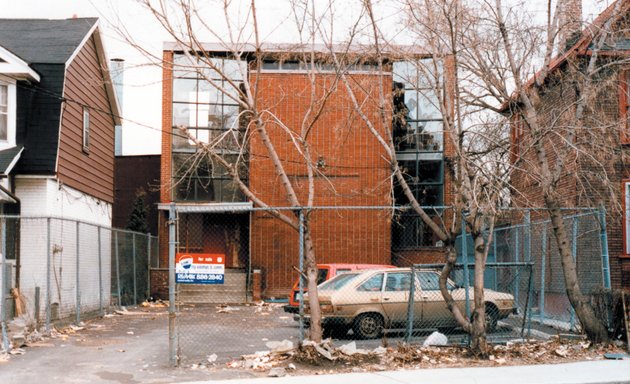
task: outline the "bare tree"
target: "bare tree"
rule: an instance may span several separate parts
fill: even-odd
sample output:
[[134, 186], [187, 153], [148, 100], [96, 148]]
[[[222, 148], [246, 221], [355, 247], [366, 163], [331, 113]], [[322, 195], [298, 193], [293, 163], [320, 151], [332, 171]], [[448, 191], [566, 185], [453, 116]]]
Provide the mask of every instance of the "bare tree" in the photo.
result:
[[[614, 209], [617, 204], [609, 177], [615, 147], [616, 117], [612, 119], [596, 102], [608, 92], [616, 92], [610, 74], [620, 60], [600, 55], [601, 50], [610, 43], [614, 25], [627, 5], [627, 1], [618, 1], [607, 10], [607, 16], [599, 19], [582, 34], [576, 46], [569, 51], [555, 43], [558, 36], [566, 33], [563, 13], [566, 2], [559, 0], [554, 11], [549, 4], [547, 25], [543, 27], [532, 25], [532, 16], [517, 7], [509, 7], [499, 0], [492, 3], [478, 1], [474, 24], [484, 28], [472, 28], [466, 36], [468, 49], [464, 51], [463, 62], [467, 70], [475, 75], [478, 80], [476, 92], [468, 95], [468, 103], [506, 115], [512, 125], [512, 160], [514, 168], [513, 203], [545, 208], [549, 216], [560, 255], [568, 298], [590, 340], [597, 342], [608, 340], [606, 328], [597, 318], [586, 297], [582, 294], [569, 238], [564, 225], [562, 209], [574, 207], [578, 204], [599, 204], [609, 200]], [[575, 188], [576, 193], [567, 193], [568, 188]], [[519, 184], [527, 189], [519, 190]]]
[[[413, 192], [404, 169], [396, 158], [396, 135], [393, 128], [383, 133], [376, 129], [377, 124], [392, 127], [386, 119], [403, 120], [401, 125], [406, 125], [404, 111], [400, 117], [393, 109], [392, 94], [381, 85], [378, 95], [381, 122], [374, 121], [363, 111], [352, 90], [351, 81], [341, 72], [341, 81], [345, 86], [356, 110], [371, 134], [375, 136], [384, 149], [390, 165], [394, 182], [399, 185], [413, 210], [443, 243], [445, 247], [445, 265], [440, 278], [440, 290], [448, 308], [462, 328], [472, 336], [472, 351], [482, 357], [489, 355], [486, 340], [486, 319], [491, 321], [494, 314], [486, 311], [484, 299], [484, 274], [486, 261], [491, 243], [496, 212], [505, 188], [505, 173], [507, 169], [501, 161], [492, 160], [491, 152], [505, 153], [505, 141], [498, 143], [497, 136], [481, 129], [466, 132], [464, 128], [470, 112], [462, 102], [463, 93], [459, 88], [459, 53], [461, 46], [465, 12], [458, 1], [428, 2], [406, 2], [400, 12], [405, 11], [409, 27], [424, 45], [424, 54], [401, 50], [383, 36], [371, 1], [365, 0], [363, 4], [368, 21], [371, 44], [380, 74], [385, 71], [385, 67], [392, 58], [412, 66], [417, 73], [411, 83], [417, 83], [420, 78], [429, 85], [424, 97], [432, 101], [443, 117], [443, 132], [447, 145], [453, 146], [455, 154], [450, 166], [454, 196], [452, 216], [437, 223]], [[475, 269], [474, 290], [474, 305], [471, 318], [467, 317], [457, 305], [446, 285], [457, 260], [455, 240], [460, 233], [463, 221], [474, 242]], [[473, 148], [484, 148], [484, 155]]]
[[[177, 141], [192, 144], [196, 149], [195, 153], [175, 165], [178, 178], [171, 187], [188, 189], [191, 178], [201, 173], [206, 175], [223, 171], [240, 192], [257, 207], [265, 208], [266, 212], [297, 232], [303, 229], [305, 262], [304, 274], [307, 281], [311, 339], [318, 342], [322, 339], [321, 312], [317, 291], [318, 276], [315, 246], [311, 226], [311, 217], [321, 179], [334, 194], [335, 181], [327, 178], [318, 156], [314, 137], [321, 118], [331, 108], [330, 102], [343, 79], [359, 104], [365, 107], [373, 103], [370, 88], [347, 72], [351, 66], [360, 65], [364, 52], [352, 48], [355, 36], [360, 33], [359, 23], [363, 16], [361, 12], [350, 23], [351, 29], [341, 44], [321, 46], [317, 40], [334, 41], [337, 21], [333, 2], [318, 10], [313, 1], [297, 0], [291, 2], [292, 14], [282, 22], [294, 24], [293, 44], [275, 46], [262, 41], [255, 0], [245, 6], [226, 0], [222, 2], [222, 25], [214, 25], [206, 19], [193, 2], [170, 2], [166, 0], [138, 0], [156, 19], [174, 42], [177, 51], [182, 53], [176, 58], [158, 56], [138, 45], [135, 46], [157, 64], [165, 66], [166, 71], [192, 72], [207, 86], [218, 92], [231, 103], [238, 106], [238, 112], [217, 123], [218, 128], [209, 135], [185, 124], [178, 125], [179, 132], [173, 132]], [[262, 69], [266, 61], [298, 63], [307, 80], [300, 107], [305, 111], [289, 121], [275, 113], [275, 106], [265, 101]], [[256, 158], [265, 158], [273, 168], [276, 179], [280, 181], [284, 205], [295, 210], [278, 210], [278, 202], [263, 195], [248, 184], [247, 173], [253, 147], [257, 148]], [[213, 49], [222, 51], [222, 57], [230, 61], [230, 65], [215, 56], [203, 41], [208, 38], [217, 41]], [[121, 27], [120, 33], [133, 45], [133, 38]], [[240, 19], [234, 17], [235, 7], [241, 12]], [[379, 135], [384, 135], [380, 128], [374, 128]], [[295, 177], [296, 171], [307, 177]], [[322, 77], [322, 65], [326, 69]]]

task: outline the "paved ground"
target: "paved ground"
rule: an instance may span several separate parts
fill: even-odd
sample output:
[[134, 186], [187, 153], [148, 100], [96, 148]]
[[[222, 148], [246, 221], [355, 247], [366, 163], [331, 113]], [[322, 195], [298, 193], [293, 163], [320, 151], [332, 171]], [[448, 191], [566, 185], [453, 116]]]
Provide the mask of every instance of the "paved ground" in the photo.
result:
[[165, 309], [142, 315], [118, 316], [111, 318], [89, 322], [86, 330], [49, 340], [24, 349], [26, 353], [21, 356], [15, 356], [8, 362], [0, 364], [0, 384], [56, 383], [73, 384], [86, 383], [103, 384], [122, 383], [126, 384], [145, 383], [170, 383], [194, 380], [246, 378], [253, 375], [245, 371], [219, 369], [210, 376], [208, 372], [192, 370], [188, 368], [171, 369], [168, 365], [168, 316]]
[[[133, 309], [133, 315], [115, 316], [88, 322], [85, 330], [66, 334], [25, 348], [26, 353], [0, 364], [0, 384], [17, 384], [45, 382], [73, 383], [120, 383], [124, 384], [145, 383], [170, 383], [230, 379], [243, 379], [246, 383], [267, 373], [241, 369], [227, 368], [225, 363], [260, 350], [267, 350], [266, 341], [289, 339], [295, 342], [299, 339], [299, 330], [296, 322], [278, 306], [250, 306], [219, 308], [215, 306], [182, 308], [180, 316], [180, 349], [184, 359], [181, 368], [173, 369], [168, 366], [168, 317], [166, 308]], [[401, 373], [379, 373], [368, 374], [359, 373], [342, 377], [345, 384], [351, 378], [381, 379], [380, 384], [394, 381], [381, 381], [386, 377], [396, 381]], [[357, 341], [357, 347], [373, 349], [381, 344], [382, 340]], [[401, 338], [402, 334], [393, 332], [388, 335], [389, 345], [395, 345]], [[511, 333], [509, 324], [503, 324], [499, 329], [499, 334]], [[300, 384], [320, 382], [302, 375]], [[204, 363], [209, 369], [193, 369], [190, 365]], [[207, 357], [216, 353], [216, 361], [210, 364]], [[349, 335], [346, 340], [337, 340], [334, 344], [339, 345], [351, 340]], [[342, 382], [331, 377], [326, 383]], [[400, 376], [400, 383], [411, 383]], [[464, 336], [456, 333], [451, 339]], [[279, 381], [293, 384], [298, 381]], [[414, 371], [414, 375], [419, 375], [422, 371]], [[363, 384], [370, 382], [357, 379]]]

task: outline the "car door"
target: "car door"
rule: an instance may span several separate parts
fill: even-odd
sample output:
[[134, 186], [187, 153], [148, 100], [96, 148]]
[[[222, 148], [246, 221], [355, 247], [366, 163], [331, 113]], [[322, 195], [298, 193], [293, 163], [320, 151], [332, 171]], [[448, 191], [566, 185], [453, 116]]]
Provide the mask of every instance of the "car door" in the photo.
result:
[[356, 290], [352, 292], [352, 297], [348, 300], [350, 305], [354, 307], [354, 313], [374, 312], [381, 313], [383, 312], [382, 305], [382, 293], [384, 278], [384, 273], [377, 273], [368, 278], [356, 288]]
[[414, 298], [422, 303], [422, 326], [428, 328], [446, 328], [455, 326], [456, 323], [452, 314], [449, 310], [439, 289], [439, 273], [432, 271], [419, 271], [415, 273], [420, 286], [420, 292]]
[[410, 282], [411, 279], [410, 272], [387, 272], [385, 278], [385, 284], [382, 293], [382, 302], [383, 310], [388, 319], [388, 323], [391, 327], [405, 323], [407, 319], [407, 311], [409, 298]]

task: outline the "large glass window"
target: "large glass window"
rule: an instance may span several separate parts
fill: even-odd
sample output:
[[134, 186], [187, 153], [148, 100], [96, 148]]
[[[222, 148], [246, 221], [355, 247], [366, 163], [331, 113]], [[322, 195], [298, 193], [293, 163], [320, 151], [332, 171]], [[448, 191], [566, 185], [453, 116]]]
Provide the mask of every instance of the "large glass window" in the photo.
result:
[[441, 83], [442, 67], [431, 59], [427, 59], [416, 62], [393, 62], [393, 95], [394, 114], [393, 119], [395, 144], [398, 151], [415, 151], [438, 152], [443, 151], [443, 130], [441, 109], [439, 96], [436, 90], [436, 85]]
[[[177, 131], [179, 127], [185, 127], [193, 138], [205, 143], [219, 143], [220, 148], [236, 150], [237, 143], [226, 131], [239, 131], [239, 92], [238, 88], [244, 80], [240, 70], [246, 67], [243, 62], [225, 58], [215, 58], [198, 61], [194, 58], [182, 54], [174, 56], [173, 105], [173, 123], [175, 135], [173, 142], [174, 150], [194, 149], [195, 142]], [[217, 70], [212, 69], [208, 63], [212, 64]]]
[[[199, 156], [186, 153], [173, 153], [173, 183], [176, 201], [221, 201], [225, 202], [244, 201], [245, 198], [228, 174], [226, 169], [205, 157], [200, 158]], [[236, 155], [227, 155], [226, 153], [225, 157], [228, 162], [233, 164], [237, 162]], [[240, 172], [244, 180], [245, 178], [244, 164]]]
[[[196, 141], [212, 144], [230, 164], [240, 163], [239, 168], [245, 169], [247, 158], [238, 156], [243, 139], [239, 116], [239, 90], [244, 80], [243, 72], [246, 68], [245, 62], [223, 57], [198, 59], [189, 55], [174, 54], [172, 113], [173, 134], [172, 138], [174, 199], [181, 201], [245, 201], [244, 197], [224, 168], [206, 159], [201, 162], [197, 150]], [[241, 179], [246, 183], [247, 175], [246, 171], [241, 171]], [[186, 128], [190, 137], [181, 132], [180, 127]]]
[[[420, 152], [414, 155], [407, 154], [405, 160], [399, 160], [399, 165], [402, 169], [407, 184], [418, 203], [424, 207], [439, 207], [443, 205], [444, 176], [444, 160], [424, 160]], [[399, 248], [434, 247], [442, 244], [425, 222], [412, 209], [397, 214], [393, 230], [394, 247]], [[410, 203], [403, 191], [402, 186], [397, 184], [395, 188], [396, 205], [404, 206]], [[439, 223], [442, 210], [438, 208], [433, 210], [426, 210], [429, 214], [434, 216], [434, 221]]]

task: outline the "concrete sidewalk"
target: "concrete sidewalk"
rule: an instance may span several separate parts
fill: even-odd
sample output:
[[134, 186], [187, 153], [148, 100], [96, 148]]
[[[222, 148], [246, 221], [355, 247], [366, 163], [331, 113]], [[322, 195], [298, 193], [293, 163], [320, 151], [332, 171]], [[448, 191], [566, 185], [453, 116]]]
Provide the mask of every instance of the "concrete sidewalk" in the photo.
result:
[[472, 368], [425, 369], [406, 371], [391, 371], [368, 373], [356, 373], [309, 376], [294, 376], [278, 378], [245, 379], [213, 381], [214, 380], [183, 383], [185, 384], [243, 384], [247, 383], [262, 384], [268, 383], [281, 384], [417, 384], [443, 383], [462, 384], [473, 383], [496, 384], [522, 384], [527, 383], [544, 384], [549, 383], [576, 384], [599, 383], [630, 383], [630, 360], [600, 360], [594, 361], [562, 364], [500, 367]]

